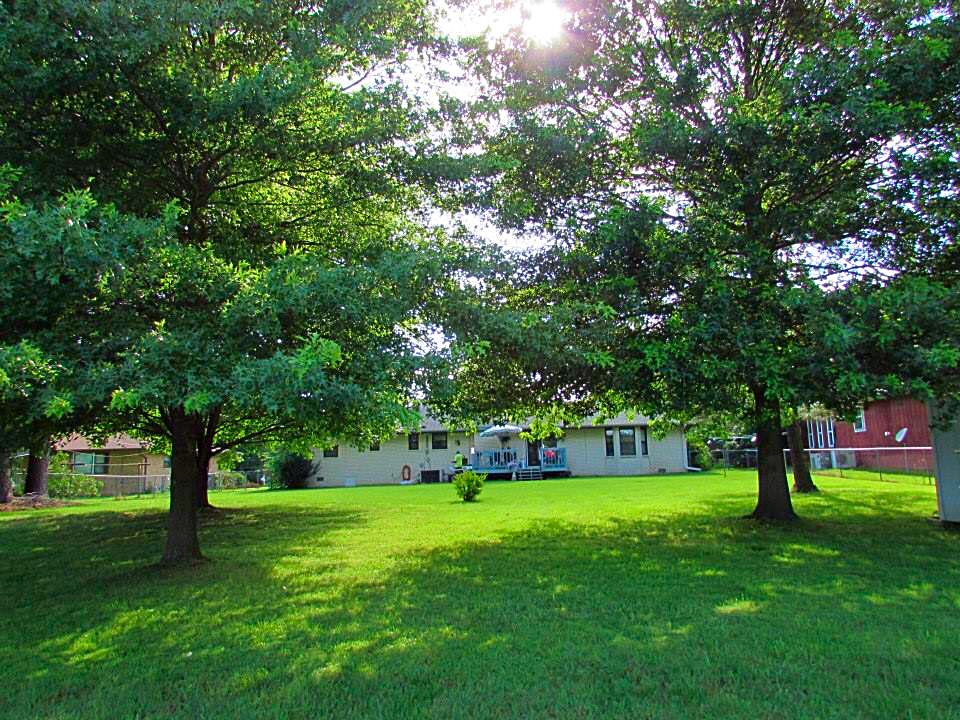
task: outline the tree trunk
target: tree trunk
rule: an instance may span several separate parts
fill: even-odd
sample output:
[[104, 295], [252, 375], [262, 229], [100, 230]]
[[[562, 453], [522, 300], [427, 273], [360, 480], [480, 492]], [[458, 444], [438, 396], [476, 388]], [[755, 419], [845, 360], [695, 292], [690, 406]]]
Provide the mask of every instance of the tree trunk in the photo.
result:
[[198, 462], [196, 424], [194, 416], [188, 416], [181, 407], [169, 411], [169, 423], [172, 442], [170, 508], [168, 520], [166, 544], [162, 562], [167, 565], [193, 563], [203, 559], [200, 549], [197, 528], [197, 495], [199, 466]]
[[31, 450], [29, 454], [24, 487], [24, 495], [48, 496], [48, 473], [51, 454], [51, 448], [48, 440], [45, 440], [42, 446], [37, 451]]
[[0, 504], [7, 504], [13, 501], [13, 488], [11, 478], [10, 453], [0, 452]]
[[197, 495], [198, 509], [214, 509], [209, 501], [208, 486], [209, 469], [214, 441], [219, 425], [222, 408], [218, 406], [211, 409], [204, 422], [199, 425], [198, 446], [198, 476]]
[[198, 458], [198, 465], [199, 467], [197, 481], [197, 507], [202, 510], [214, 508], [209, 501], [208, 488], [209, 466], [210, 460], [208, 455], [205, 460], [203, 457]]
[[779, 401], [767, 399], [762, 388], [754, 391], [755, 401], [755, 409], [754, 413], [757, 431], [759, 488], [757, 505], [750, 517], [765, 520], [795, 520], [796, 515], [793, 509], [786, 476], [786, 469], [784, 460]]
[[817, 492], [818, 490], [811, 477], [808, 456], [804, 448], [803, 435], [803, 423], [798, 419], [787, 429], [787, 434], [794, 481], [793, 490], [799, 493], [806, 493]]

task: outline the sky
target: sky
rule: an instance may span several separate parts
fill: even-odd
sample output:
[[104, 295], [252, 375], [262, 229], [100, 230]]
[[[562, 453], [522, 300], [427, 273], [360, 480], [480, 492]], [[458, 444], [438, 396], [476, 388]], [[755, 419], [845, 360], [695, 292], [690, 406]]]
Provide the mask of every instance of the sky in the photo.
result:
[[[508, 9], [495, 9], [492, 2], [470, 3], [468, 7], [455, 7], [449, 3], [441, 8], [442, 15], [438, 26], [441, 32], [454, 38], [486, 34], [491, 42], [518, 28], [532, 42], [545, 45], [563, 42], [564, 28], [571, 14], [551, 0], [520, 0]], [[468, 213], [457, 216], [470, 232], [490, 242], [494, 242], [510, 250], [521, 250], [543, 246], [549, 242], [548, 238], [541, 235], [505, 232], [478, 215]], [[456, 83], [441, 89], [464, 101], [475, 96], [477, 88], [471, 87], [468, 79], [460, 79]], [[444, 225], [451, 222], [453, 218], [439, 214], [435, 218]], [[456, 68], [450, 68], [452, 77], [457, 77]]]

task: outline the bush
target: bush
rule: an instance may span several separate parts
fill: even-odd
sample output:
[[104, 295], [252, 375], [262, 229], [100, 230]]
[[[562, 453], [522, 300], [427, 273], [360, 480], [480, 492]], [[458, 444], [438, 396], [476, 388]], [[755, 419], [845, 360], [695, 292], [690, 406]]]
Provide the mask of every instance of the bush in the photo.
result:
[[103, 487], [103, 482], [96, 478], [73, 471], [69, 464], [69, 456], [64, 453], [59, 453], [51, 459], [49, 468], [48, 485], [48, 493], [51, 498], [65, 499], [82, 497], [99, 496]]
[[482, 490], [486, 478], [486, 474], [478, 473], [472, 470], [466, 470], [455, 475], [453, 479], [453, 484], [459, 497], [466, 502], [473, 502]]
[[229, 489], [242, 488], [247, 486], [246, 476], [243, 473], [234, 471], [218, 471], [216, 474], [217, 478], [216, 485], [219, 489]]
[[310, 477], [315, 473], [316, 469], [313, 461], [291, 452], [283, 452], [274, 460], [273, 485], [289, 489], [299, 489], [306, 488]]
[[688, 441], [689, 460], [692, 465], [706, 471], [713, 469], [715, 463], [709, 447], [705, 442], [698, 442]]

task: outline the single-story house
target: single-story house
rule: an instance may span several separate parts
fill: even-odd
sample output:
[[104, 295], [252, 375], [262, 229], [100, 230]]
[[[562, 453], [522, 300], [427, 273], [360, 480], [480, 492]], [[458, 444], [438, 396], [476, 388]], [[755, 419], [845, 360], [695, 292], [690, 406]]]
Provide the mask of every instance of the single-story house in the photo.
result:
[[[77, 473], [96, 476], [103, 482], [102, 495], [109, 496], [162, 491], [169, 488], [170, 465], [168, 457], [152, 451], [148, 443], [125, 435], [112, 436], [101, 443], [94, 443], [81, 435], [73, 435], [57, 443], [54, 450], [69, 454], [71, 469]], [[210, 473], [217, 471], [215, 458], [210, 463]]]
[[317, 487], [438, 482], [449, 480], [456, 452], [460, 451], [470, 466], [495, 478], [537, 479], [550, 476], [632, 475], [683, 472], [687, 466], [687, 449], [685, 435], [677, 430], [658, 440], [648, 430], [649, 420], [641, 416], [628, 417], [623, 414], [607, 421], [589, 419], [581, 426], [565, 428], [562, 437], [543, 441], [526, 441], [514, 433], [484, 436], [490, 426], [482, 426], [475, 432], [447, 426], [427, 416], [417, 431], [398, 434], [374, 446], [362, 448], [337, 446], [313, 452], [316, 470], [309, 485]]

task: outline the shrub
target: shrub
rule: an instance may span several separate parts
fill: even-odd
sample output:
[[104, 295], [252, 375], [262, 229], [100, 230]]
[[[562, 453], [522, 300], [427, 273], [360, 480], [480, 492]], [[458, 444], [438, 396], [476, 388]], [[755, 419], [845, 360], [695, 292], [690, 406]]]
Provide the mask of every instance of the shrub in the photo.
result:
[[688, 447], [691, 464], [706, 471], [713, 469], [715, 463], [709, 447], [705, 442], [700, 442], [688, 441]]
[[246, 477], [243, 473], [234, 471], [219, 471], [217, 474], [217, 487], [220, 489], [232, 489], [246, 487]]
[[478, 473], [472, 470], [466, 470], [455, 475], [453, 479], [453, 484], [459, 497], [466, 502], [473, 502], [482, 490], [486, 478], [486, 474]]
[[284, 451], [275, 458], [272, 476], [274, 485], [288, 489], [297, 489], [306, 488], [309, 478], [314, 474], [316, 469], [313, 461], [295, 453]]
[[99, 496], [103, 487], [103, 482], [96, 478], [73, 471], [69, 464], [69, 456], [64, 453], [59, 453], [51, 459], [48, 480], [48, 493], [51, 498], [71, 498], [95, 496]]

